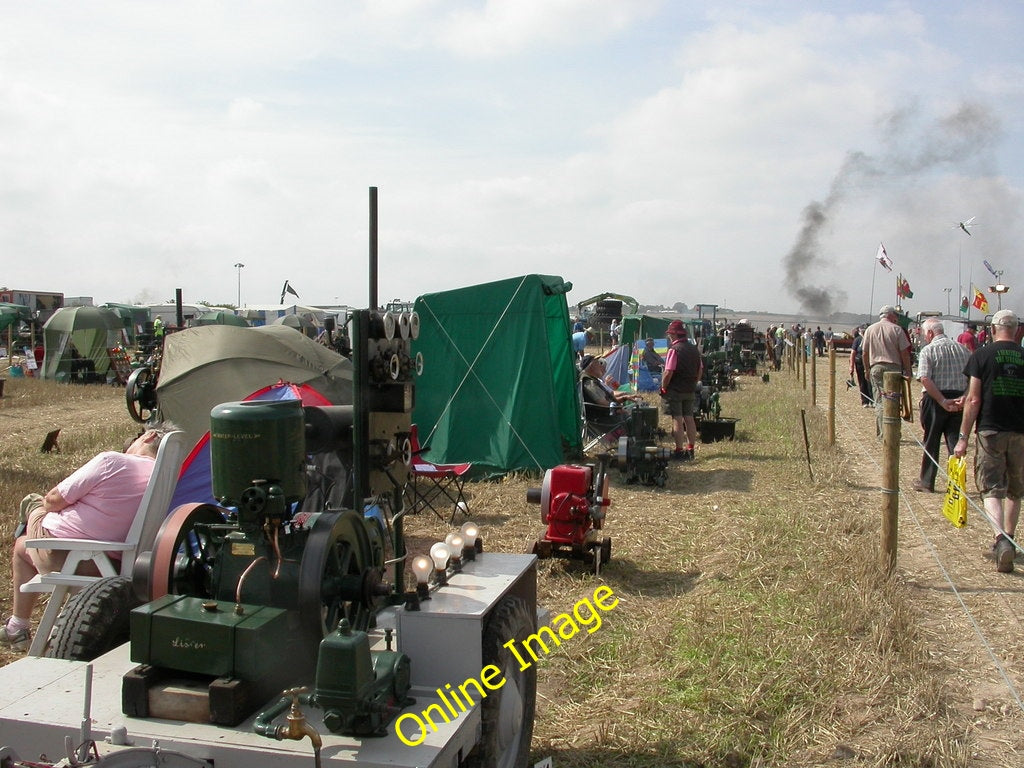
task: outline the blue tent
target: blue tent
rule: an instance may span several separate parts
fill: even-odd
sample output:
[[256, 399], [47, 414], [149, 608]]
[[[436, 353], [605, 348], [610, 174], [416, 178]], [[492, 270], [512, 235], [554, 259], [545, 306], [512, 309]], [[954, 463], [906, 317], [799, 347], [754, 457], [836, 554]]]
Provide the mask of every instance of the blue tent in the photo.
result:
[[630, 349], [628, 345], [618, 345], [605, 355], [606, 375], [618, 382], [620, 387], [628, 387], [632, 381], [632, 375], [629, 364], [630, 360]]

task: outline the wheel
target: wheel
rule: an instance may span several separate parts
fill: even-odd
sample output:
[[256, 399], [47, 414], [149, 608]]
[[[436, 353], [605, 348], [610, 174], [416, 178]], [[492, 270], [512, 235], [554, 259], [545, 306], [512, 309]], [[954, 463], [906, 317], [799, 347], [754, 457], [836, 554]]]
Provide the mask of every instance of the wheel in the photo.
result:
[[365, 521], [355, 512], [322, 513], [313, 525], [306, 543], [299, 568], [298, 587], [298, 606], [304, 631], [318, 640], [336, 628], [341, 618], [346, 618], [353, 629], [366, 630], [382, 595], [381, 582], [382, 566]]
[[81, 661], [90, 661], [129, 640], [129, 615], [131, 610], [142, 604], [135, 596], [130, 579], [118, 576], [98, 579], [70, 598], [59, 615], [51, 632], [45, 657]]
[[601, 542], [600, 547], [600, 561], [602, 564], [606, 564], [611, 560], [612, 540], [608, 537], [604, 537]]
[[493, 610], [483, 631], [482, 650], [484, 665], [493, 664], [500, 669], [506, 682], [498, 691], [490, 694], [481, 701], [481, 738], [468, 763], [476, 768], [527, 768], [531, 743], [536, 701], [536, 664], [531, 664], [525, 671], [506, 646], [513, 638], [520, 644], [535, 631], [535, 619], [525, 601], [518, 597], [506, 596]]
[[142, 367], [135, 370], [130, 376], [126, 384], [125, 393], [127, 409], [131, 417], [138, 422], [146, 423], [152, 419], [157, 410], [156, 382], [152, 370], [148, 367]]
[[133, 575], [136, 591], [140, 598], [147, 601], [169, 594], [177, 594], [209, 598], [214, 597], [211, 576], [219, 543], [211, 534], [209, 526], [225, 522], [221, 507], [207, 504], [186, 504], [175, 508], [162, 524], [156, 536], [153, 553], [144, 553], [137, 560]]

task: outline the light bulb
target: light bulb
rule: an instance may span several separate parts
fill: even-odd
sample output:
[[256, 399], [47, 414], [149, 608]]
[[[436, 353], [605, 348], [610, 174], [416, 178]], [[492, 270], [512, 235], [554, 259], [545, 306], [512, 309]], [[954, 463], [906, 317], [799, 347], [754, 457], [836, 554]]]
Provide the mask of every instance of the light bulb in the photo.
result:
[[463, 536], [459, 533], [451, 533], [446, 538], [446, 543], [450, 550], [453, 558], [457, 559], [461, 559], [462, 553], [465, 543]]
[[479, 534], [479, 530], [476, 524], [472, 522], [466, 522], [460, 527], [460, 532], [464, 540], [465, 546], [470, 548], [475, 547], [476, 540]]
[[413, 559], [411, 567], [416, 579], [417, 584], [424, 584], [428, 583], [433, 566], [431, 558], [423, 555], [419, 555]]
[[440, 575], [446, 568], [451, 552], [447, 544], [443, 542], [437, 542], [430, 548], [430, 558], [433, 562], [434, 567]]

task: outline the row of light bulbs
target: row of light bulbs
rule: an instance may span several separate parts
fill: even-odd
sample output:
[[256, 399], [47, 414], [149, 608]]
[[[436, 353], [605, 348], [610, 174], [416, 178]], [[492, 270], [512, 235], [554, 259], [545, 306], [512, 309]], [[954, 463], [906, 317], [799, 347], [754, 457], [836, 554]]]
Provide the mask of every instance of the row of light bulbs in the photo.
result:
[[466, 522], [456, 531], [449, 533], [444, 541], [439, 541], [432, 545], [428, 556], [420, 555], [414, 558], [411, 565], [417, 584], [417, 590], [423, 597], [429, 588], [431, 573], [436, 573], [436, 584], [446, 583], [448, 567], [450, 563], [454, 571], [458, 571], [465, 559], [475, 559], [479, 528], [474, 522]]

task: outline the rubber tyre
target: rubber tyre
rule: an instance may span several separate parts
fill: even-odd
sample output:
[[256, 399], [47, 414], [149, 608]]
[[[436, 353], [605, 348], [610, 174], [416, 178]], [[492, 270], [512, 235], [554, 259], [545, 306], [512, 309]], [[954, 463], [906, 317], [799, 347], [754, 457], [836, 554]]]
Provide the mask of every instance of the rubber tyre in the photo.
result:
[[135, 594], [131, 580], [117, 576], [99, 579], [71, 597], [64, 606], [54, 625], [45, 654], [46, 657], [81, 661], [90, 661], [129, 640], [129, 619], [131, 610], [141, 604]]
[[[521, 648], [524, 639], [535, 632], [535, 620], [525, 600], [508, 595], [494, 609], [483, 631], [482, 652], [484, 665], [493, 664], [501, 670], [506, 683], [498, 690], [482, 700], [482, 716], [481, 739], [466, 765], [476, 768], [527, 768], [528, 764], [536, 706], [536, 662], [524, 670], [508, 648], [502, 646], [513, 638]], [[515, 724], [512, 728], [514, 733], [509, 733], [509, 723]]]

